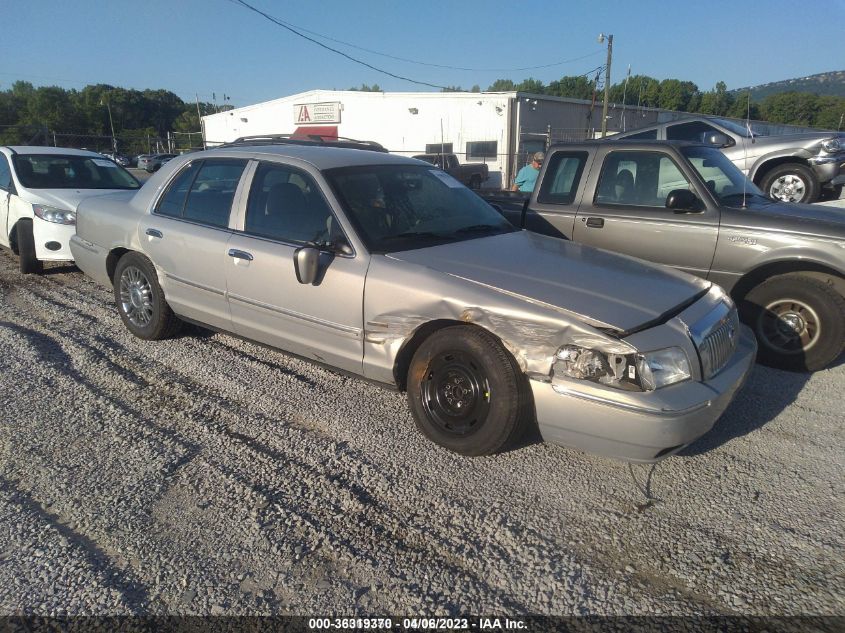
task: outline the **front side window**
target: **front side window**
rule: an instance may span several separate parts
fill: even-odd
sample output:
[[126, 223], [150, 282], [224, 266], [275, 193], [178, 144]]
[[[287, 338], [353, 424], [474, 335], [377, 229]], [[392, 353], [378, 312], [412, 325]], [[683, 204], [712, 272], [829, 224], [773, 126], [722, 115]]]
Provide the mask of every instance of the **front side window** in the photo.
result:
[[310, 176], [288, 166], [261, 163], [256, 171], [249, 196], [244, 229], [250, 234], [288, 242], [329, 245], [341, 234], [341, 230], [321, 192]]
[[369, 165], [328, 170], [324, 173], [348, 216], [371, 252], [386, 253], [466, 240], [515, 230], [494, 208], [447, 173], [431, 167], [412, 165]]
[[218, 227], [227, 227], [235, 192], [247, 161], [232, 159], [215, 159], [195, 162], [184, 169], [177, 177], [161, 200], [156, 211], [160, 214]]
[[108, 158], [77, 155], [46, 154], [42, 155], [28, 154], [16, 154], [13, 159], [15, 170], [19, 180], [24, 187], [31, 189], [138, 189], [141, 185], [131, 174]]
[[683, 154], [689, 159], [690, 163], [700, 176], [710, 191], [718, 198], [720, 202], [729, 206], [741, 206], [743, 200], [748, 196], [753, 196], [759, 198], [765, 198], [763, 192], [738, 169], [724, 154], [715, 148], [693, 146], [682, 148]]
[[674, 125], [667, 126], [667, 140], [683, 140], [688, 141], [703, 142], [706, 134], [720, 131], [712, 126], [703, 122], [696, 121]]
[[611, 152], [605, 158], [595, 199], [596, 204], [656, 207], [665, 207], [666, 198], [671, 191], [679, 189], [691, 189], [690, 183], [675, 163], [668, 155], [658, 152], [620, 152]]
[[538, 193], [538, 202], [554, 204], [571, 204], [574, 199], [587, 157], [586, 152], [555, 152], [548, 161], [548, 165]]
[[8, 161], [5, 155], [0, 154], [0, 188], [8, 192], [11, 188], [11, 172]]

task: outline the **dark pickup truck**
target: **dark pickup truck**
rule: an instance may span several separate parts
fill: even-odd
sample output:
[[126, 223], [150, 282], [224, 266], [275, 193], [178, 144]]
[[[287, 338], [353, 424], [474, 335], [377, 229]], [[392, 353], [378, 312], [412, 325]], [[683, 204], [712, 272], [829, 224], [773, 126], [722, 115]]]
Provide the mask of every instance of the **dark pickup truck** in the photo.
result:
[[767, 197], [713, 146], [681, 142], [620, 140], [561, 145], [550, 148], [535, 188], [528, 198], [495, 191], [483, 196], [518, 227], [672, 266], [713, 281], [723, 287], [739, 305], [741, 317], [756, 333], [761, 362], [785, 369], [812, 371], [822, 369], [838, 358], [845, 348], [845, 212], [834, 208], [777, 202]]
[[461, 164], [455, 154], [421, 154], [413, 156], [413, 158], [425, 161], [434, 165], [445, 171], [454, 178], [472, 189], [480, 189], [483, 182], [487, 181], [489, 177], [489, 169], [487, 165], [483, 163], [467, 163]]

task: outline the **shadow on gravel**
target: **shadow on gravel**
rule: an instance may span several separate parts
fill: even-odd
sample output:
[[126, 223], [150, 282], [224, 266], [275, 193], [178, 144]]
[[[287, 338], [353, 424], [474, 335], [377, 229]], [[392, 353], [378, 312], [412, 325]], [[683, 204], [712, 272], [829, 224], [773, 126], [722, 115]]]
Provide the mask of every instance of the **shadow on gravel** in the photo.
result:
[[132, 613], [144, 613], [149, 605], [148, 589], [131, 571], [122, 568], [93, 540], [62, 522], [59, 517], [46, 510], [39, 502], [24, 491], [17, 488], [15, 483], [0, 477], [0, 491], [10, 496], [11, 502], [37, 517], [66, 539], [68, 543], [81, 551], [93, 571], [105, 586], [115, 589], [120, 593]]
[[72, 273], [81, 273], [80, 269], [71, 263], [62, 263], [50, 266], [45, 266], [41, 274], [44, 275], [54, 275]]
[[754, 368], [750, 377], [729, 407], [715, 425], [711, 431], [677, 455], [682, 456], [694, 456], [710, 451], [736, 438], [741, 437], [758, 429], [777, 417], [785, 408], [795, 401], [798, 395], [810, 378], [811, 374], [788, 372], [767, 367], [757, 364]]

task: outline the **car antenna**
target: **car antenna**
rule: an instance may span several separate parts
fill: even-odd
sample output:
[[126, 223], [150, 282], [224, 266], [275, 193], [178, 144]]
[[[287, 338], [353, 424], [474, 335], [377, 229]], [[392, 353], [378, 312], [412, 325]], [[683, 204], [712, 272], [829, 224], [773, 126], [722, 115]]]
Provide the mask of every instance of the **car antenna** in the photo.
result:
[[[743, 191], [742, 208], [747, 209], [746, 201], [747, 195], [748, 170], [747, 159], [747, 142], [743, 142], [744, 156], [744, 164], [746, 168], [746, 177], [743, 183]], [[747, 94], [747, 105], [746, 128], [752, 143], [754, 143], [754, 135], [750, 125], [750, 90]]]

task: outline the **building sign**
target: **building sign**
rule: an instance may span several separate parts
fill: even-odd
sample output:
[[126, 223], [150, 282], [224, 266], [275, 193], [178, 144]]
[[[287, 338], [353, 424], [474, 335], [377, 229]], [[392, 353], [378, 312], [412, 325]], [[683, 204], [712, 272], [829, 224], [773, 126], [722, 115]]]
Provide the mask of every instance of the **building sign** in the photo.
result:
[[311, 125], [317, 123], [334, 123], [339, 124], [341, 115], [341, 102], [324, 102], [326, 103], [306, 104], [298, 104], [294, 105], [294, 119], [295, 125]]

